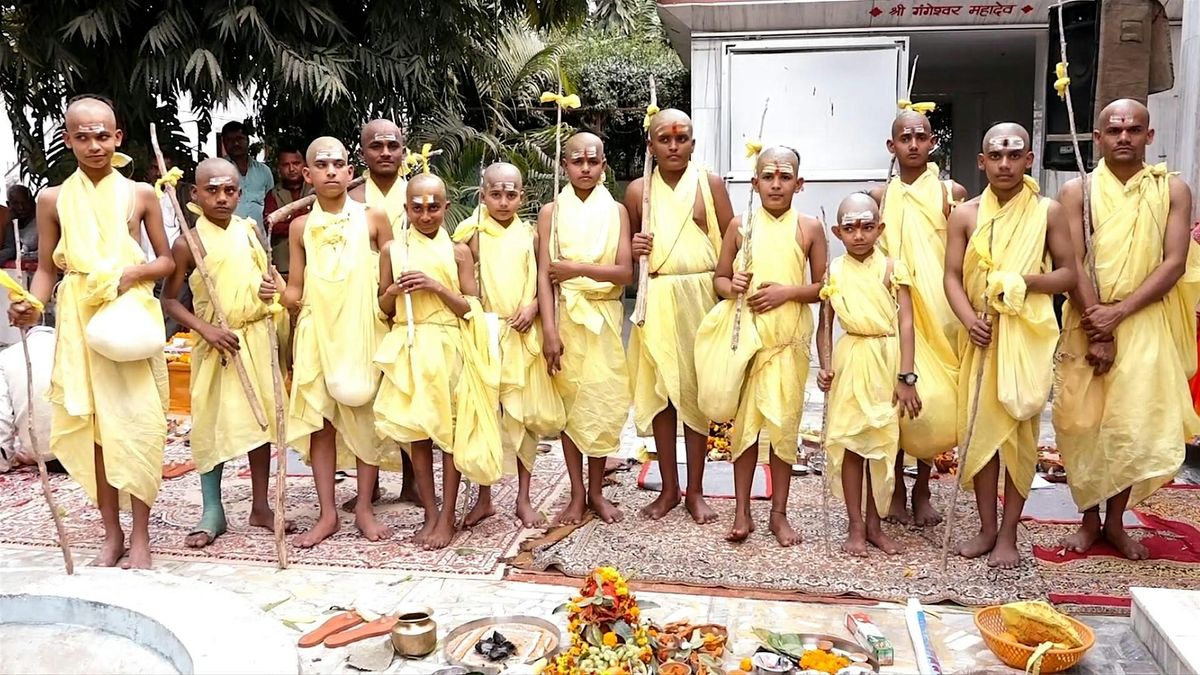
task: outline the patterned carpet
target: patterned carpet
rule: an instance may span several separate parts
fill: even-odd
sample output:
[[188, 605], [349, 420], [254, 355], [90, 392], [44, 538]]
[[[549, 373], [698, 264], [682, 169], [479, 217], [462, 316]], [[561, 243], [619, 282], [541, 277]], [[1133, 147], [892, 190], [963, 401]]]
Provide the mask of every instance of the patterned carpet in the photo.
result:
[[[983, 606], [1020, 599], [1049, 597], [1083, 611], [1117, 613], [1128, 612], [1128, 587], [1132, 585], [1200, 588], [1200, 564], [1172, 555], [1176, 559], [1135, 562], [1098, 554], [1072, 562], [1051, 563], [1034, 556], [1033, 546], [1051, 547], [1072, 530], [1071, 526], [1022, 523], [1020, 537], [1023, 562], [1017, 570], [989, 569], [984, 559], [966, 560], [951, 554], [945, 575], [938, 574], [944, 525], [923, 531], [885, 523], [886, 531], [905, 546], [906, 553], [891, 557], [873, 549], [867, 559], [854, 558], [839, 551], [847, 520], [839, 501], [830, 504], [831, 553], [826, 555], [821, 536], [821, 479], [807, 477], [794, 479], [789, 504], [792, 521], [806, 541], [796, 547], [780, 549], [766, 526], [770, 505], [756, 502], [751, 506], [758, 529], [744, 544], [732, 545], [722, 539], [732, 519], [733, 502], [725, 500], [709, 501], [722, 517], [715, 525], [697, 527], [680, 508], [658, 524], [632, 516], [616, 527], [592, 521], [560, 541], [533, 549], [530, 571], [557, 570], [569, 576], [585, 576], [595, 565], [615, 565], [639, 581], [746, 589], [768, 589], [822, 596], [847, 596], [902, 602], [912, 595], [927, 603], [948, 602], [969, 606]], [[1144, 506], [1162, 519], [1162, 527], [1135, 530], [1134, 537], [1185, 538], [1178, 527], [1194, 521], [1200, 490], [1163, 490]], [[971, 493], [959, 495], [955, 541], [972, 536], [979, 526]], [[632, 488], [632, 476], [608, 494], [632, 515], [655, 495]], [[946, 480], [933, 481], [935, 505], [945, 513], [952, 485]], [[1200, 534], [1175, 548], [1200, 547]]]
[[[394, 530], [391, 540], [367, 543], [355, 530], [351, 513], [341, 513], [341, 530], [318, 547], [304, 551], [290, 546], [289, 557], [291, 565], [318, 568], [349, 568], [367, 570], [414, 571], [452, 577], [501, 578], [504, 570], [503, 560], [514, 553], [520, 541], [531, 533], [509, 517], [517, 490], [516, 478], [507, 479], [492, 489], [498, 515], [457, 536], [449, 547], [436, 553], [421, 550], [405, 542], [421, 525], [423, 513], [416, 505], [394, 501], [400, 490], [400, 474], [384, 473], [381, 481], [385, 494], [378, 510], [380, 520]], [[270, 531], [246, 525], [251, 495], [250, 479], [237, 476], [246, 467], [244, 458], [225, 465], [223, 484], [229, 530], [206, 549], [188, 549], [182, 541], [201, 514], [199, 476], [194, 470], [179, 478], [165, 481], [151, 515], [152, 552], [156, 556], [178, 560], [275, 564], [274, 539]], [[41, 493], [36, 468], [28, 467], [0, 477], [0, 544], [40, 547], [56, 547], [53, 524]], [[99, 512], [89, 504], [81, 488], [65, 475], [51, 476], [57, 502], [63, 511], [73, 549], [96, 551], [103, 538]], [[534, 474], [532, 499], [535, 506], [548, 514], [567, 483], [561, 456], [550, 454], [539, 457]], [[310, 478], [294, 477], [288, 479], [287, 513], [302, 531], [311, 525], [317, 517], [316, 491]], [[176, 444], [167, 448], [167, 462], [188, 459], [187, 447]], [[353, 479], [340, 482], [336, 489], [339, 503], [354, 495]], [[460, 519], [469, 503], [460, 495]], [[129, 514], [121, 515], [128, 531]], [[440, 487], [440, 468], [434, 477]]]

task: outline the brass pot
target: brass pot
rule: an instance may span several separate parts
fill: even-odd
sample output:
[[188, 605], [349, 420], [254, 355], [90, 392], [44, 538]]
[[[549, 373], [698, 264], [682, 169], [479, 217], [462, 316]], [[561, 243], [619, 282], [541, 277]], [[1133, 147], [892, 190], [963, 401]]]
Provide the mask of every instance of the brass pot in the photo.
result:
[[398, 619], [391, 633], [391, 641], [397, 654], [404, 657], [422, 657], [434, 652], [437, 642], [437, 626], [432, 618], [433, 610], [425, 606], [410, 605], [397, 608]]

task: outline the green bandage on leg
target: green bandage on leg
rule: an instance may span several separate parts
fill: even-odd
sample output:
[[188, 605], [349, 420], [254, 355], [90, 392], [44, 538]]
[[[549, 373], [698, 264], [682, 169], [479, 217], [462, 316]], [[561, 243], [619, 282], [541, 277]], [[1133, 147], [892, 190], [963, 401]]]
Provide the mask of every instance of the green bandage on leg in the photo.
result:
[[205, 533], [209, 536], [210, 542], [227, 530], [226, 518], [221, 497], [221, 487], [223, 468], [223, 462], [200, 476], [203, 510], [199, 523], [193, 528], [191, 534]]

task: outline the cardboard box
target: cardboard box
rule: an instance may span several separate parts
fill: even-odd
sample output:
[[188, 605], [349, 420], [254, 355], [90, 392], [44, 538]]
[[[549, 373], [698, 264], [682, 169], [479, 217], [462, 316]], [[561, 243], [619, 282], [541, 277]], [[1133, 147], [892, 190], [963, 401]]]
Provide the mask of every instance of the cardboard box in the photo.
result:
[[876, 659], [880, 666], [889, 666], [894, 664], [894, 647], [864, 612], [849, 612], [846, 619], [846, 629], [852, 634], [862, 647]]

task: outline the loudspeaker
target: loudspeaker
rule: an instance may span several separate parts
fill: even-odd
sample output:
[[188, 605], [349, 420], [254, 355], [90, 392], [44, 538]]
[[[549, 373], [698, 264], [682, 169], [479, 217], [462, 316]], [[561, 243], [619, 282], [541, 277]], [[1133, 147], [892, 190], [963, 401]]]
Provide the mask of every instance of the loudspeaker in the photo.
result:
[[1062, 3], [1064, 25], [1060, 31], [1058, 6], [1051, 6], [1049, 13], [1049, 33], [1045, 90], [1045, 144], [1043, 150], [1043, 169], [1077, 172], [1077, 165], [1072, 146], [1068, 113], [1066, 102], [1060, 99], [1053, 85], [1057, 78], [1055, 67], [1061, 60], [1060, 34], [1065, 34], [1068, 58], [1069, 94], [1075, 113], [1076, 129], [1085, 164], [1089, 170], [1094, 167], [1091, 134], [1093, 127], [1093, 112], [1098, 76], [1100, 24], [1100, 0], [1069, 0]]

